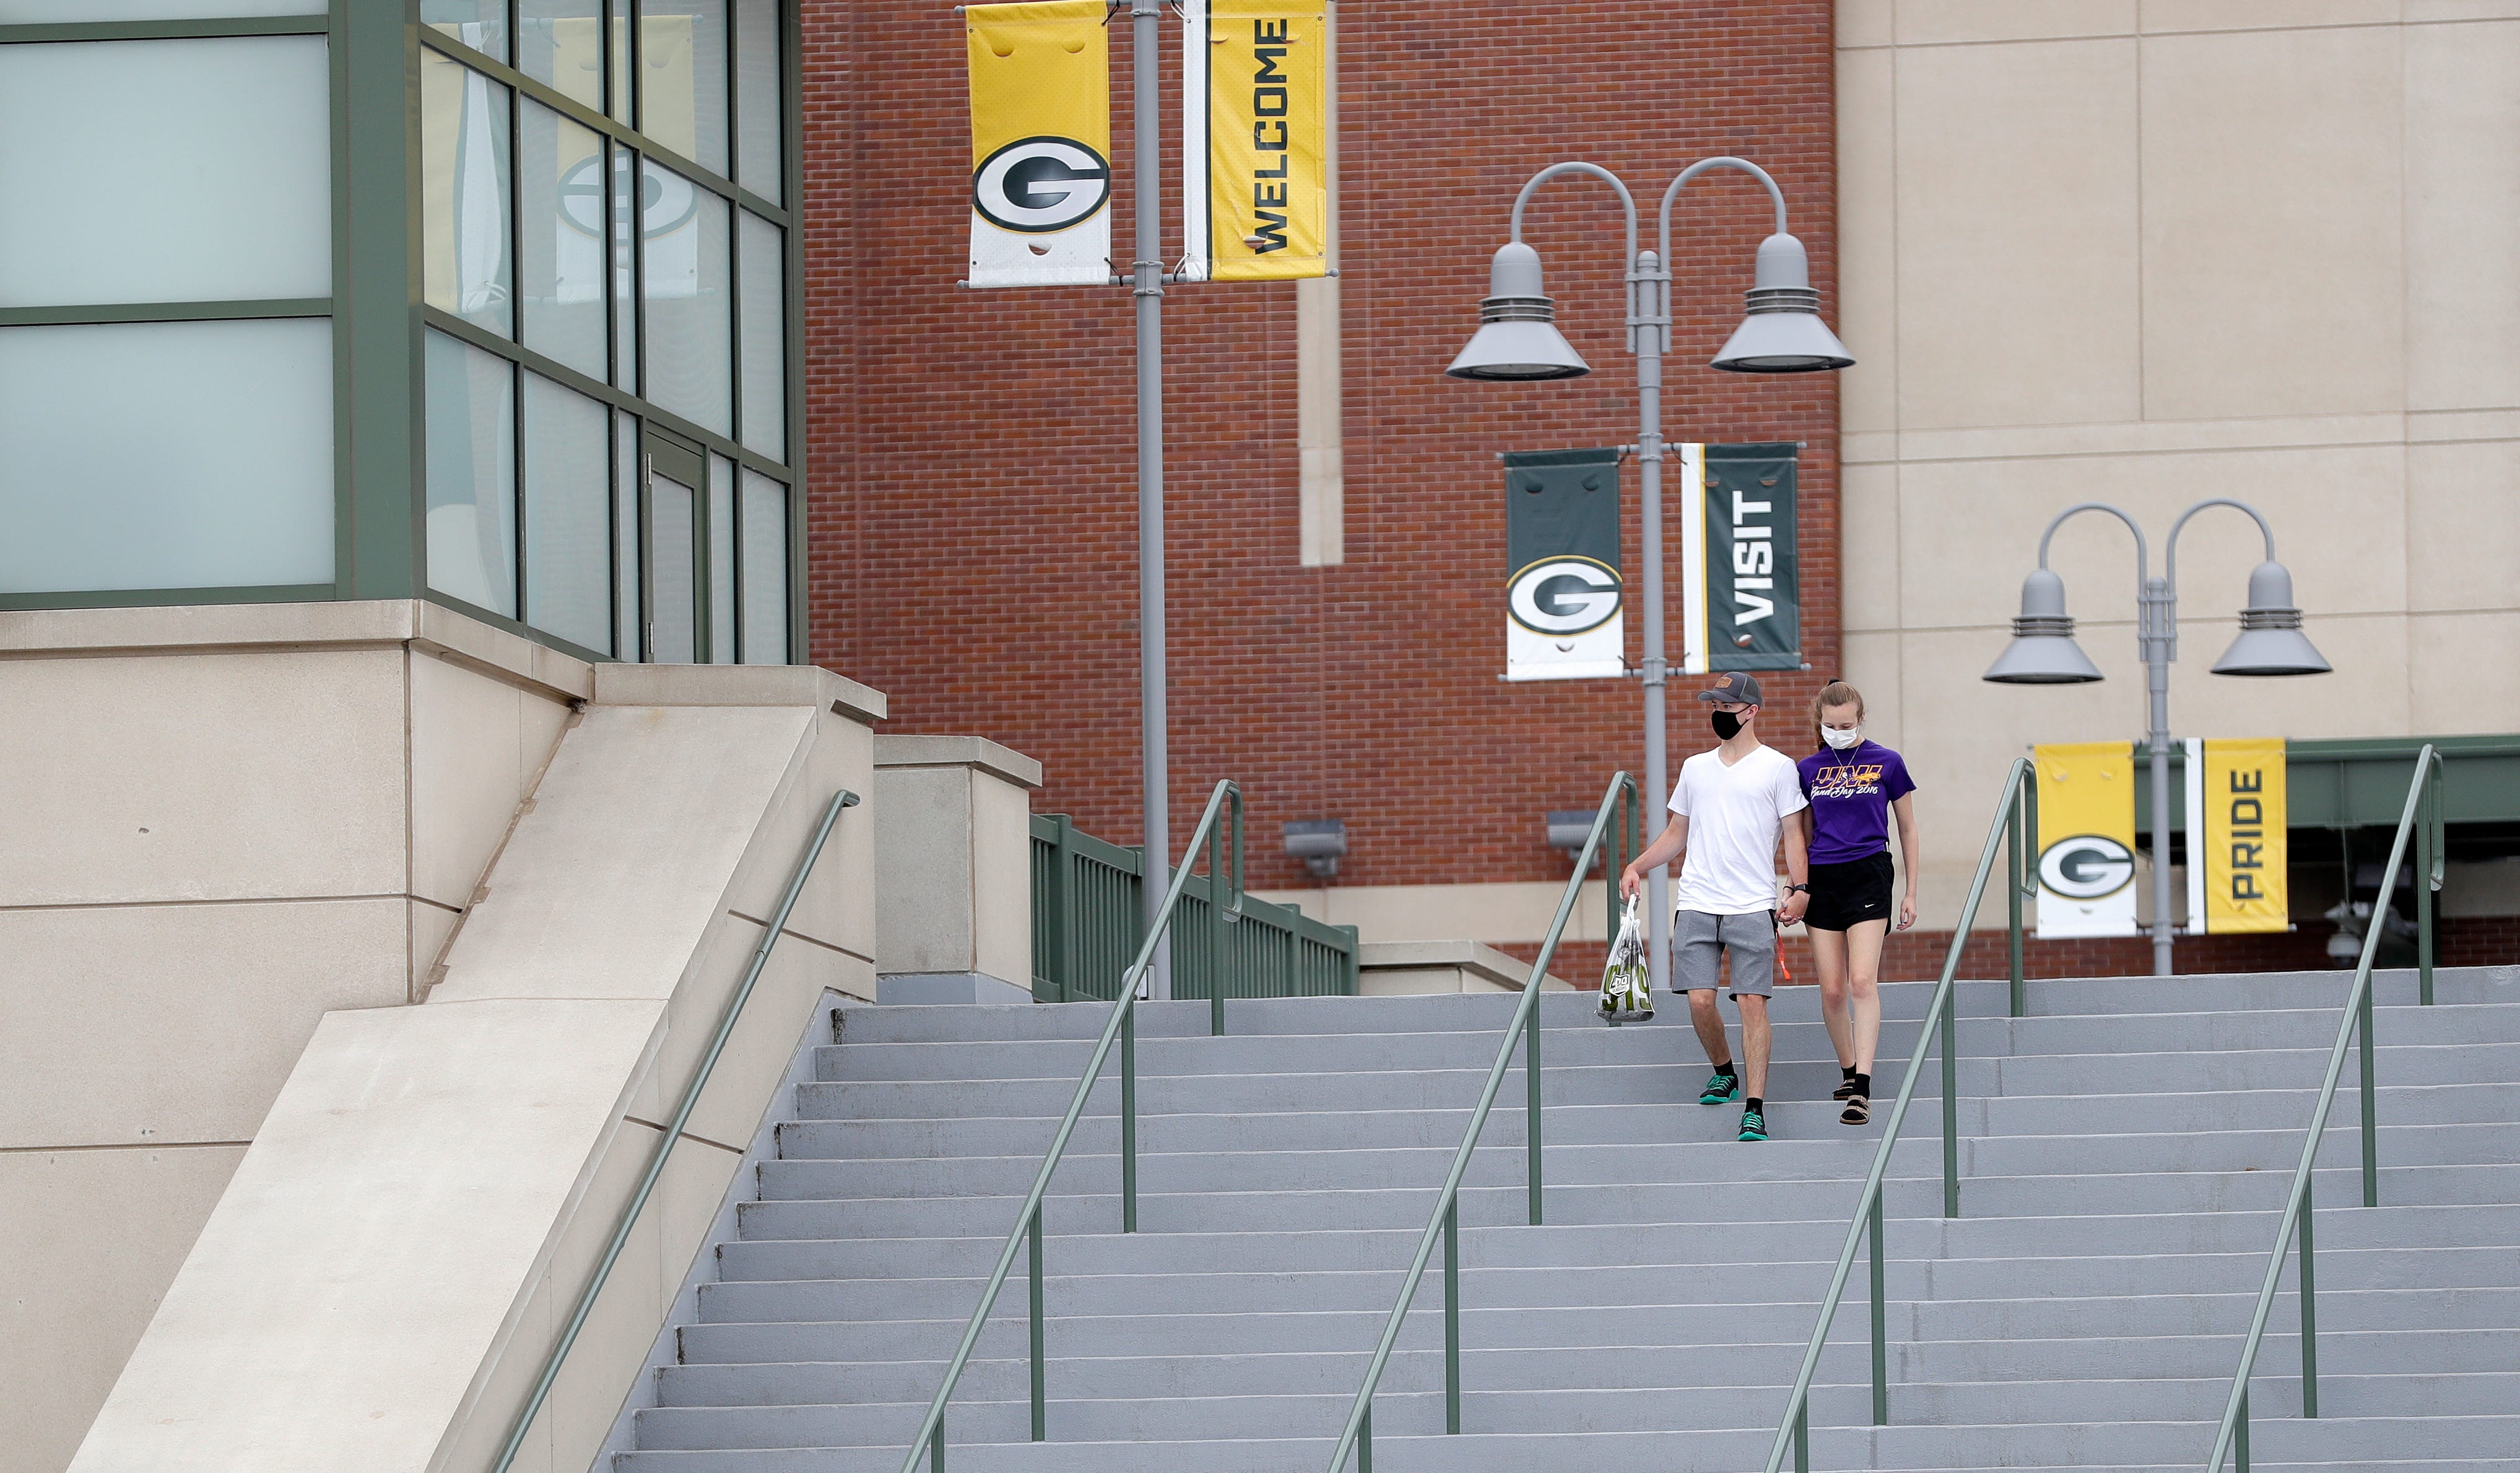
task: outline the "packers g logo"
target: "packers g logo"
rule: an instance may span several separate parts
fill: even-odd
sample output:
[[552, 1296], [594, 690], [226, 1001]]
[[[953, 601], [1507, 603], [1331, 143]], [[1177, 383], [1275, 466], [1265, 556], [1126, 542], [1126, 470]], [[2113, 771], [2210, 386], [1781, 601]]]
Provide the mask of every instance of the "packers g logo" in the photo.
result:
[[1535, 561], [1513, 575], [1508, 586], [1508, 614], [1515, 623], [1536, 634], [1562, 639], [1602, 626], [1619, 612], [1622, 584], [1617, 570], [1592, 558], [1564, 556]]
[[1035, 136], [1010, 143], [990, 155], [973, 173], [972, 207], [990, 223], [1013, 232], [1039, 234], [1062, 231], [1087, 220], [1102, 208], [1109, 196], [1110, 172], [1108, 161], [1087, 145], [1061, 136]]
[[2049, 846], [2040, 855], [2038, 867], [2040, 881], [2049, 892], [2076, 902], [2093, 900], [2115, 893], [2130, 883], [2135, 873], [2135, 858], [2123, 843], [2105, 836], [2085, 834], [2064, 838]]

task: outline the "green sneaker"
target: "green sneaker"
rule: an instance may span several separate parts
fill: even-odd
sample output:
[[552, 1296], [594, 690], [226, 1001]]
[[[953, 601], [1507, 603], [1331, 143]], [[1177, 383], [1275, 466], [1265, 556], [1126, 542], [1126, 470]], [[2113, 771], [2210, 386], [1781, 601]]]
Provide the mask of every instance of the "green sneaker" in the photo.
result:
[[1737, 1139], [1744, 1142], [1768, 1140], [1763, 1114], [1759, 1109], [1752, 1108], [1744, 1110]]
[[1702, 1091], [1699, 1101], [1702, 1105], [1717, 1105], [1739, 1098], [1739, 1080], [1737, 1074], [1727, 1074], [1718, 1072], [1712, 1076]]

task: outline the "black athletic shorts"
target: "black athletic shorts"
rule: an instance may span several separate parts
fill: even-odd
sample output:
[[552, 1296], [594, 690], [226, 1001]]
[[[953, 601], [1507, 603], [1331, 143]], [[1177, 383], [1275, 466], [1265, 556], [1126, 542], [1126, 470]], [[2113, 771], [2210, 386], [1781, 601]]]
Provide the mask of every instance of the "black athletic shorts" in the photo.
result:
[[1892, 919], [1893, 861], [1886, 848], [1872, 856], [1841, 863], [1809, 866], [1810, 903], [1803, 918], [1809, 928], [1842, 932], [1863, 921]]

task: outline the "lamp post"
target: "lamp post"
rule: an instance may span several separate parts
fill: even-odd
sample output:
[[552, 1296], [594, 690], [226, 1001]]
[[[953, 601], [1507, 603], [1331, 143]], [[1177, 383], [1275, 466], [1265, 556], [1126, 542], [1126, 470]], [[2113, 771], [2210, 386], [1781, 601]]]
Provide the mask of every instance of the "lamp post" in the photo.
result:
[[[1539, 255], [1522, 241], [1524, 209], [1540, 185], [1564, 173], [1599, 178], [1617, 191], [1626, 212], [1627, 342], [1637, 361], [1640, 424], [1636, 451], [1642, 468], [1644, 599], [1642, 677], [1645, 712], [1645, 785], [1657, 797], [1668, 793], [1663, 610], [1661, 366], [1670, 341], [1669, 269], [1672, 208], [1682, 187], [1702, 173], [1722, 167], [1744, 171], [1761, 181], [1774, 201], [1775, 231], [1759, 246], [1744, 319], [1709, 366], [1736, 373], [1797, 373], [1844, 368], [1854, 360], [1819, 316], [1804, 247], [1787, 230], [1786, 205], [1779, 186], [1762, 167], [1739, 157], [1714, 156], [1690, 164], [1673, 180], [1660, 201], [1658, 250], [1639, 251], [1635, 197], [1615, 174], [1591, 162], [1564, 161], [1541, 169], [1522, 186], [1511, 208], [1509, 241], [1494, 255], [1490, 294], [1481, 302], [1479, 329], [1446, 372], [1453, 377], [1486, 380], [1532, 380], [1580, 377], [1591, 369], [1554, 326], [1553, 300], [1543, 292]], [[1650, 961], [1655, 988], [1668, 991], [1667, 876], [1659, 870], [1649, 876]], [[1685, 568], [1684, 583], [1701, 572]]]
[[2087, 510], [2107, 513], [2125, 523], [2135, 538], [2138, 561], [2138, 647], [2147, 669], [2153, 849], [2153, 943], [2155, 975], [2173, 975], [2169, 841], [2169, 666], [2177, 657], [2176, 549], [2179, 535], [2197, 513], [2212, 507], [2235, 508], [2255, 519], [2264, 539], [2265, 558], [2248, 576], [2248, 603], [2240, 612], [2241, 633], [2211, 670], [2218, 675], [2267, 677], [2323, 674], [2332, 668], [2301, 632], [2301, 611], [2294, 605], [2290, 573], [2275, 559], [2271, 526], [2260, 513], [2242, 501], [2211, 497], [2188, 508], [2174, 523], [2165, 551], [2165, 575], [2150, 577], [2144, 533], [2130, 513], [2109, 503], [2088, 502], [2068, 508], [2051, 520], [2039, 542], [2039, 567], [2025, 578], [2012, 642], [1983, 677], [1987, 682], [2020, 685], [2081, 684], [2100, 681], [2103, 676], [2074, 641], [2074, 621], [2066, 614], [2062, 580], [2048, 568], [2048, 547], [2059, 525]]

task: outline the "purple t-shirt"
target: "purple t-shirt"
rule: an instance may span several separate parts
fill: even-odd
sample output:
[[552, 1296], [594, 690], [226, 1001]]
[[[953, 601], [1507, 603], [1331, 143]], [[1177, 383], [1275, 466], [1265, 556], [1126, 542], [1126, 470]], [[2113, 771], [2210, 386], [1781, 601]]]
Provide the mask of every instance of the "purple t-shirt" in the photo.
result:
[[1868, 739], [1845, 751], [1824, 748], [1797, 763], [1799, 785], [1810, 803], [1813, 827], [1809, 856], [1810, 864], [1838, 864], [1864, 859], [1886, 851], [1890, 805], [1915, 788], [1899, 753]]

